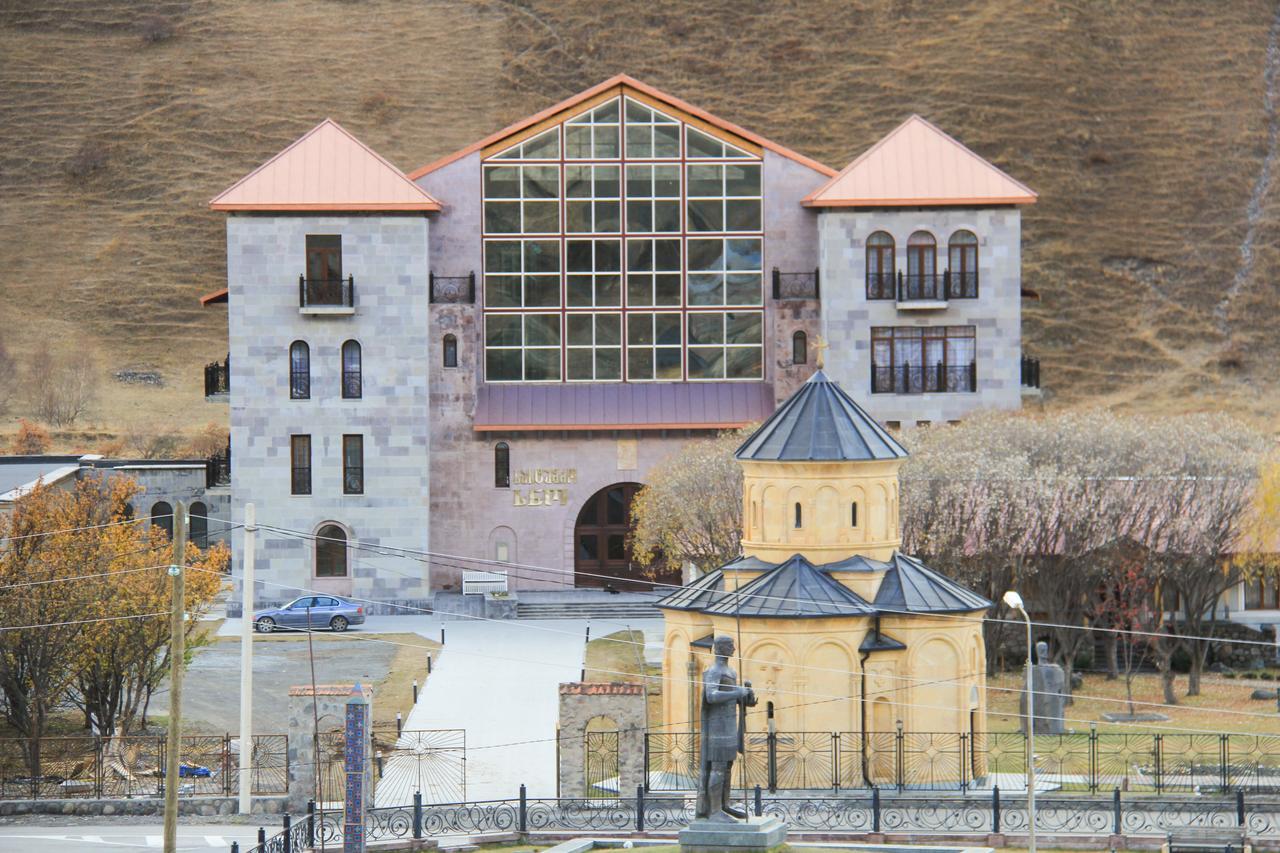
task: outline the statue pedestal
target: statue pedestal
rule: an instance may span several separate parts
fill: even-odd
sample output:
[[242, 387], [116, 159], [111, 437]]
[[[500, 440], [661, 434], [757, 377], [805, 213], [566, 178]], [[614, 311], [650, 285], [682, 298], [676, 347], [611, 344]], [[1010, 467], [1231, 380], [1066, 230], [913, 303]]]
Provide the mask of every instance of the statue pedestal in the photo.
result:
[[679, 842], [682, 853], [715, 853], [719, 851], [762, 853], [773, 850], [784, 843], [787, 835], [787, 826], [775, 817], [753, 817], [744, 822], [724, 822], [700, 819], [679, 832]]

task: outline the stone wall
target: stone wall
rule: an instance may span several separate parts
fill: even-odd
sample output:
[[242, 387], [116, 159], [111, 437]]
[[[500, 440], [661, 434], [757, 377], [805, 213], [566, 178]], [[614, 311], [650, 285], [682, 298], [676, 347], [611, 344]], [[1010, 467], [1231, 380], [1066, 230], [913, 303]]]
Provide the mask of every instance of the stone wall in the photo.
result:
[[[164, 814], [164, 799], [159, 797], [144, 798], [92, 800], [88, 799], [18, 800], [0, 801], [0, 816], [37, 814], [46, 815], [105, 816], [133, 815], [146, 816]], [[179, 797], [178, 802], [179, 816], [237, 815], [238, 797]], [[284, 814], [288, 803], [287, 796], [254, 796], [251, 803], [251, 814], [273, 815]]]
[[[232, 215], [227, 220], [230, 352], [235, 375], [230, 394], [232, 441], [232, 519], [242, 523], [244, 503], [254, 502], [259, 523], [315, 534], [324, 522], [338, 523], [359, 544], [426, 551], [429, 541], [428, 368], [435, 359], [428, 335], [428, 224], [421, 215], [284, 216]], [[259, 534], [256, 602], [279, 602], [306, 588], [381, 600], [424, 600], [427, 592], [426, 568], [420, 561], [349, 548], [348, 578], [316, 578], [314, 568], [314, 544], [305, 538], [264, 531]], [[303, 315], [299, 310], [298, 279], [304, 267], [307, 234], [341, 234], [343, 274], [355, 276], [354, 314]], [[290, 494], [290, 435], [310, 434], [312, 443], [312, 495]], [[364, 494], [348, 495], [342, 491], [342, 435], [361, 434], [364, 438]], [[289, 347], [297, 339], [310, 346], [311, 399], [291, 400], [289, 386]], [[347, 339], [359, 341], [362, 351], [362, 398], [342, 399], [340, 348]]]
[[[646, 728], [646, 691], [644, 685], [625, 683], [566, 683], [560, 685], [559, 723], [558, 727], [559, 797], [588, 797], [586, 774], [586, 735], [588, 731], [616, 731], [618, 735], [618, 769], [619, 795], [625, 797], [635, 793], [637, 785], [644, 784], [644, 735]], [[609, 721], [602, 727], [588, 725], [601, 716]]]
[[[316, 760], [314, 735], [317, 721], [322, 742], [321, 753], [336, 763], [336, 772], [345, 780], [342, 749], [326, 749], [323, 744], [332, 742], [333, 738], [342, 738], [346, 722], [346, 707], [353, 694], [353, 684], [316, 685], [314, 689], [309, 685], [290, 687], [288, 693], [289, 722], [288, 741], [288, 800], [290, 812], [296, 814], [305, 811], [307, 802], [316, 798], [315, 764]], [[372, 808], [373, 752], [366, 741], [366, 808]], [[369, 719], [373, 718], [373, 690], [367, 685], [362, 687], [363, 694], [370, 704]], [[326, 801], [340, 799], [339, 795], [326, 791]], [[372, 732], [366, 728], [366, 739]], [[334, 778], [332, 772], [324, 778]]]
[[[920, 421], [940, 422], [958, 419], [981, 409], [1015, 409], [1021, 406], [1021, 312], [1020, 213], [1016, 207], [975, 209], [953, 208], [921, 208], [855, 211], [825, 211], [818, 217], [822, 292], [822, 334], [831, 345], [826, 354], [826, 372], [877, 419], [910, 424]], [[923, 230], [933, 234], [937, 242], [937, 271], [947, 269], [947, 245], [951, 234], [960, 228], [972, 231], [978, 238], [979, 287], [977, 299], [954, 299], [942, 310], [900, 310], [894, 301], [866, 300], [866, 238], [876, 231], [886, 231], [895, 239], [896, 269], [906, 271], [907, 240], [914, 231]], [[871, 327], [876, 326], [942, 326], [971, 325], [976, 327], [977, 392], [902, 394], [871, 394]]]

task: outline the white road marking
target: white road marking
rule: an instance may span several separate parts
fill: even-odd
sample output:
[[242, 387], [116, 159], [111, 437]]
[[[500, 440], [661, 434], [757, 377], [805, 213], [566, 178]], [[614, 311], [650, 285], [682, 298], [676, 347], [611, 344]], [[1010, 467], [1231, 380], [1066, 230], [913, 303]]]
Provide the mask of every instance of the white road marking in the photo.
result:
[[225, 840], [223, 836], [211, 835], [204, 836], [205, 840], [210, 847], [216, 847], [229, 848], [230, 843]]
[[159, 848], [163, 846], [163, 837], [158, 835], [149, 835], [145, 838], [147, 847], [154, 848]]
[[87, 843], [100, 844], [104, 843], [104, 839], [100, 836], [94, 835], [86, 835], [82, 836], [82, 840]]

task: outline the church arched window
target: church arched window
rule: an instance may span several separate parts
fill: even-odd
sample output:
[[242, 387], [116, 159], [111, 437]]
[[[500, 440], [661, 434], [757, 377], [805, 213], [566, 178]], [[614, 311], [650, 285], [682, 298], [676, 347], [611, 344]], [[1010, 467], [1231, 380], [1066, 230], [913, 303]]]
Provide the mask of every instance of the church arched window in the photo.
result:
[[800, 502], [796, 502], [794, 506], [794, 527], [799, 530], [802, 526], [802, 506]]

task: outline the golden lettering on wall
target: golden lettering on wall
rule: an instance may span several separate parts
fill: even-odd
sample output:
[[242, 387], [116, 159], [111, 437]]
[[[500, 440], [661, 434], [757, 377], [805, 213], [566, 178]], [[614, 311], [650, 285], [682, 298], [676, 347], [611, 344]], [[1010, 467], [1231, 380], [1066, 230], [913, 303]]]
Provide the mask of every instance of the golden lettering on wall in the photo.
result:
[[568, 489], [548, 489], [536, 488], [527, 490], [513, 489], [513, 505], [518, 507], [525, 506], [543, 506], [556, 505], [567, 506], [568, 498]]
[[577, 483], [577, 469], [540, 468], [517, 470], [512, 479], [512, 485], [566, 484]]

